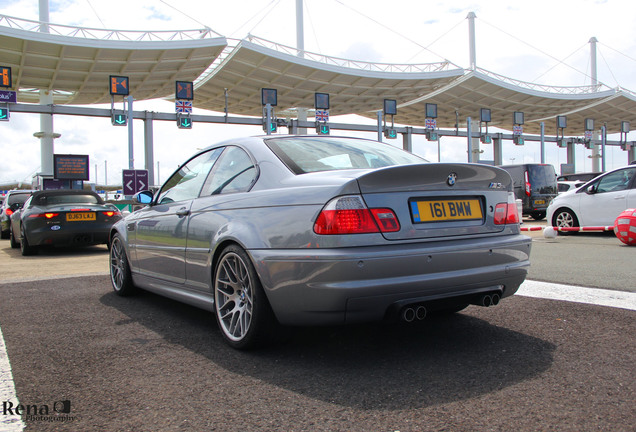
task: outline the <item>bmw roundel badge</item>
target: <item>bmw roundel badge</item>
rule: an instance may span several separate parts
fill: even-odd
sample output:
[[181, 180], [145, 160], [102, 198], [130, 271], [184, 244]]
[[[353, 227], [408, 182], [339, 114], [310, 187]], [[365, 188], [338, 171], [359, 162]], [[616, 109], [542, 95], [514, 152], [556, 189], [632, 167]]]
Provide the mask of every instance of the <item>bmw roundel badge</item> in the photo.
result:
[[447, 184], [450, 186], [454, 186], [457, 180], [457, 174], [453, 172], [451, 173], [450, 173], [447, 179]]

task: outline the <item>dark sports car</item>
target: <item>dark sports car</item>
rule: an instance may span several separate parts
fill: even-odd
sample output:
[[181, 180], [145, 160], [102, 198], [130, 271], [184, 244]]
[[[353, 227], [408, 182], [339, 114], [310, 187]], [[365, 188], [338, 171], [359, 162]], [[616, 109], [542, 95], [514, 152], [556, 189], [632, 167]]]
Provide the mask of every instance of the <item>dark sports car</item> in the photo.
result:
[[10, 234], [11, 215], [22, 207], [25, 201], [29, 198], [33, 191], [31, 190], [12, 190], [7, 193], [2, 204], [0, 204], [0, 238], [4, 239], [8, 239]]
[[31, 255], [37, 253], [38, 248], [44, 246], [82, 246], [108, 243], [110, 229], [114, 223], [121, 219], [121, 214], [117, 208], [104, 202], [95, 192], [76, 190], [48, 190], [35, 192], [25, 203], [21, 211], [12, 214], [10, 236], [11, 246], [15, 248], [20, 247], [23, 255]]
[[111, 278], [115, 292], [123, 296], [132, 294], [137, 286], [214, 312], [225, 340], [235, 348], [249, 348], [269, 339], [279, 325], [311, 325], [340, 324], [388, 319], [421, 320], [430, 312], [446, 313], [459, 311], [471, 304], [490, 306], [515, 293], [528, 272], [531, 240], [521, 234], [510, 174], [496, 167], [474, 164], [434, 164], [390, 145], [362, 139], [325, 136], [272, 136], [230, 140], [208, 148], [185, 162], [156, 193], [142, 192], [135, 199], [148, 206], [127, 216], [112, 228], [110, 260]]

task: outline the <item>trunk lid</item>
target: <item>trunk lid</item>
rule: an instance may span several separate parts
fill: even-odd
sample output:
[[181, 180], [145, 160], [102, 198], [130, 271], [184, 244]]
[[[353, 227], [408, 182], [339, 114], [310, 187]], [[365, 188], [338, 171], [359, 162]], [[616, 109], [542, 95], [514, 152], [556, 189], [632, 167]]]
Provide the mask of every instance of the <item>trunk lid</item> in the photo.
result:
[[458, 164], [432, 163], [389, 167], [368, 172], [359, 176], [357, 180], [363, 199], [369, 208], [389, 208], [394, 211], [400, 221], [400, 231], [391, 233], [382, 233], [387, 240], [402, 240], [482, 235], [490, 233], [502, 232], [507, 225], [494, 225], [494, 209], [497, 204], [508, 202], [512, 186], [511, 176], [505, 171], [492, 166], [473, 164]]

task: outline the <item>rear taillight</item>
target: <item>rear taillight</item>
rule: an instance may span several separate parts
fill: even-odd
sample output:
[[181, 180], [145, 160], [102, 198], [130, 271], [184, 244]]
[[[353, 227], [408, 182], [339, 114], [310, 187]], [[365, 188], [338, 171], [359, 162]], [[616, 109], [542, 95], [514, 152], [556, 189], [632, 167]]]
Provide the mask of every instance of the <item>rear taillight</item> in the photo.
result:
[[390, 209], [386, 208], [375, 208], [370, 210], [375, 219], [375, 220], [379, 227], [381, 232], [396, 232], [400, 230], [400, 225], [397, 217], [394, 212]]
[[8, 208], [5, 210], [5, 214], [8, 216], [10, 216], [15, 212], [12, 209]]
[[121, 213], [118, 211], [104, 211], [103, 214], [108, 217], [112, 217], [119, 214]]
[[47, 213], [32, 214], [27, 217], [32, 218], [40, 218], [42, 217], [47, 219], [51, 219], [58, 216], [60, 214], [58, 213], [47, 212]]
[[516, 202], [515, 201], [514, 194], [510, 193], [507, 203], [500, 203], [495, 206], [494, 217], [494, 225], [519, 224], [519, 216]]
[[531, 194], [531, 184], [529, 181], [529, 176], [528, 171], [525, 171], [525, 192], [527, 196], [530, 196]]
[[326, 205], [318, 216], [314, 225], [314, 233], [321, 235], [356, 234], [388, 232], [394, 232], [400, 230], [400, 225], [396, 215], [391, 209], [379, 208], [369, 210], [360, 196], [346, 196], [337, 198], [331, 201]]

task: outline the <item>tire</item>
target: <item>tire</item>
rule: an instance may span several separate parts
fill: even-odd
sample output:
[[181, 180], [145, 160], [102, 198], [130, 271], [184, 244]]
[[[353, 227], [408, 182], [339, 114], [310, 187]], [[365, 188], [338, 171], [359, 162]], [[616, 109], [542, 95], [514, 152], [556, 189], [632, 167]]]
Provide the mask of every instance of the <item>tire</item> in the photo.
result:
[[109, 261], [111, 283], [116, 294], [123, 297], [133, 295], [137, 290], [133, 283], [130, 267], [123, 242], [120, 234], [115, 234], [110, 242]]
[[20, 247], [20, 243], [17, 242], [15, 238], [14, 233], [12, 228], [10, 228], [9, 236], [10, 238], [10, 244], [11, 248], [16, 249]]
[[257, 274], [249, 257], [243, 249], [235, 245], [231, 245], [224, 249], [220, 256], [214, 272], [214, 299], [216, 319], [225, 341], [232, 347], [238, 349], [249, 349], [261, 346], [272, 339], [277, 323]]
[[[575, 214], [570, 209], [564, 208], [560, 208], [553, 214], [552, 221], [552, 226], [555, 227], [568, 228], [572, 228], [579, 227], [579, 222]], [[567, 232], [558, 232], [561, 234], [570, 234]]]
[[33, 246], [29, 244], [23, 228], [21, 230], [21, 237], [20, 244], [21, 252], [22, 256], [29, 256], [37, 254], [38, 251], [37, 247]]

